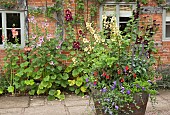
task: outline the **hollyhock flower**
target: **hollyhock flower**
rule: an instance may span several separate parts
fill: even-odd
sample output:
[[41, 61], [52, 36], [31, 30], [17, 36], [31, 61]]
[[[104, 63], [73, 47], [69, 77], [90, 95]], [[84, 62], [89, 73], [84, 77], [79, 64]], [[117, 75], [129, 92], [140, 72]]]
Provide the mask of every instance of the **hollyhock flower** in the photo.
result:
[[37, 45], [37, 47], [41, 47], [42, 42], [38, 42]]
[[73, 47], [75, 50], [79, 50], [80, 48], [80, 43], [77, 41], [78, 42], [74, 41], [73, 43]]
[[47, 22], [42, 22], [42, 26], [43, 28], [47, 28], [49, 25], [49, 23]]
[[42, 36], [39, 37], [39, 41], [40, 43], [44, 42], [44, 37]]
[[37, 36], [33, 34], [32, 37], [32, 39], [35, 39]]
[[48, 34], [46, 37], [49, 42], [52, 37], [52, 34]]
[[82, 30], [79, 30], [78, 32], [81, 36], [83, 34]]
[[16, 38], [18, 35], [18, 30], [17, 32], [16, 28], [12, 28], [11, 30], [12, 34], [12, 38]]
[[137, 36], [135, 44], [141, 44], [143, 39], [143, 37], [141, 36], [139, 37]]
[[66, 21], [72, 21], [73, 20], [71, 11], [68, 9], [64, 12], [66, 13], [65, 18]]
[[130, 89], [129, 91], [128, 89], [126, 93], [129, 95], [131, 93]]

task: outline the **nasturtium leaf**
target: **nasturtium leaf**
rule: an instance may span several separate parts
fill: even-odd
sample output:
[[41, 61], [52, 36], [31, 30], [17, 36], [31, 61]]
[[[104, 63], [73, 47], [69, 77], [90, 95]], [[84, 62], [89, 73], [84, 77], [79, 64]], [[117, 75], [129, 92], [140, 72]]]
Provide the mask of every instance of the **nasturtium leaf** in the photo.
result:
[[69, 86], [73, 86], [75, 84], [75, 80], [68, 80], [68, 82]]
[[87, 88], [83, 86], [80, 88], [82, 92], [86, 92], [86, 90]]
[[9, 86], [7, 90], [9, 91], [7, 92], [13, 93], [14, 91], [14, 87], [13, 86]]

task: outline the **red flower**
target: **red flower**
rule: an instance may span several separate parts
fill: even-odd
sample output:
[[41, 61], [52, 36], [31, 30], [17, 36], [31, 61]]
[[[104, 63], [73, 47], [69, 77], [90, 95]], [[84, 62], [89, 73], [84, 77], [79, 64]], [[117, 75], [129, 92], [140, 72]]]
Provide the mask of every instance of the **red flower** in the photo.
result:
[[77, 41], [78, 42], [74, 41], [73, 43], [73, 47], [76, 51], [77, 48], [79, 51], [80, 47], [80, 43]]
[[125, 68], [126, 71], [130, 69], [129, 68], [127, 65]]
[[101, 75], [105, 77], [107, 75], [106, 72], [102, 72], [104, 73]]
[[119, 80], [122, 84], [124, 82], [124, 78], [122, 78]]
[[108, 75], [106, 75], [106, 79], [110, 79], [110, 76]]
[[118, 63], [117, 65], [116, 63], [116, 67], [119, 67]]
[[93, 84], [96, 85], [97, 83], [97, 81], [94, 81]]
[[137, 75], [134, 73], [133, 76], [135, 79]]
[[93, 74], [95, 76], [99, 75], [97, 74], [99, 73], [95, 71]]
[[117, 73], [120, 74], [121, 74], [121, 70], [118, 70]]

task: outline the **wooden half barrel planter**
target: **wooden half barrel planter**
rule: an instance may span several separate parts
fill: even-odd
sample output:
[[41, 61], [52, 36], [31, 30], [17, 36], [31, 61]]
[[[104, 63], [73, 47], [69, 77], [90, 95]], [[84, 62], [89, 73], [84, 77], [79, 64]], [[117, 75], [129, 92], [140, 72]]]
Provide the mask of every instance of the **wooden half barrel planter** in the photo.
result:
[[[119, 111], [118, 115], [127, 115], [125, 114], [130, 115], [145, 115], [146, 108], [149, 96], [150, 95], [145, 92], [140, 92], [142, 93], [137, 93], [133, 95], [134, 100], [136, 104], [136, 106], [134, 103], [130, 103], [123, 106], [125, 107], [119, 109], [118, 111]], [[110, 115], [103, 112], [105, 111], [103, 110], [101, 104], [97, 101], [95, 101], [96, 97], [97, 98], [99, 98], [100, 94], [99, 96], [99, 92], [98, 90], [97, 92], [93, 90], [92, 93], [94, 99], [95, 112], [96, 115]], [[96, 95], [97, 93], [98, 95]]]

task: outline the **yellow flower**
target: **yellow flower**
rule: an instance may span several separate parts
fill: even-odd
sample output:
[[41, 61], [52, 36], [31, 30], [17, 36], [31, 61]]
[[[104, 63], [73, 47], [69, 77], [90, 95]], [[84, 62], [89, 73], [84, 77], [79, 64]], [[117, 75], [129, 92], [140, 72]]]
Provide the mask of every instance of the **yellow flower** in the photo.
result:
[[87, 52], [88, 50], [87, 46], [85, 49], [84, 47], [84, 51]]

